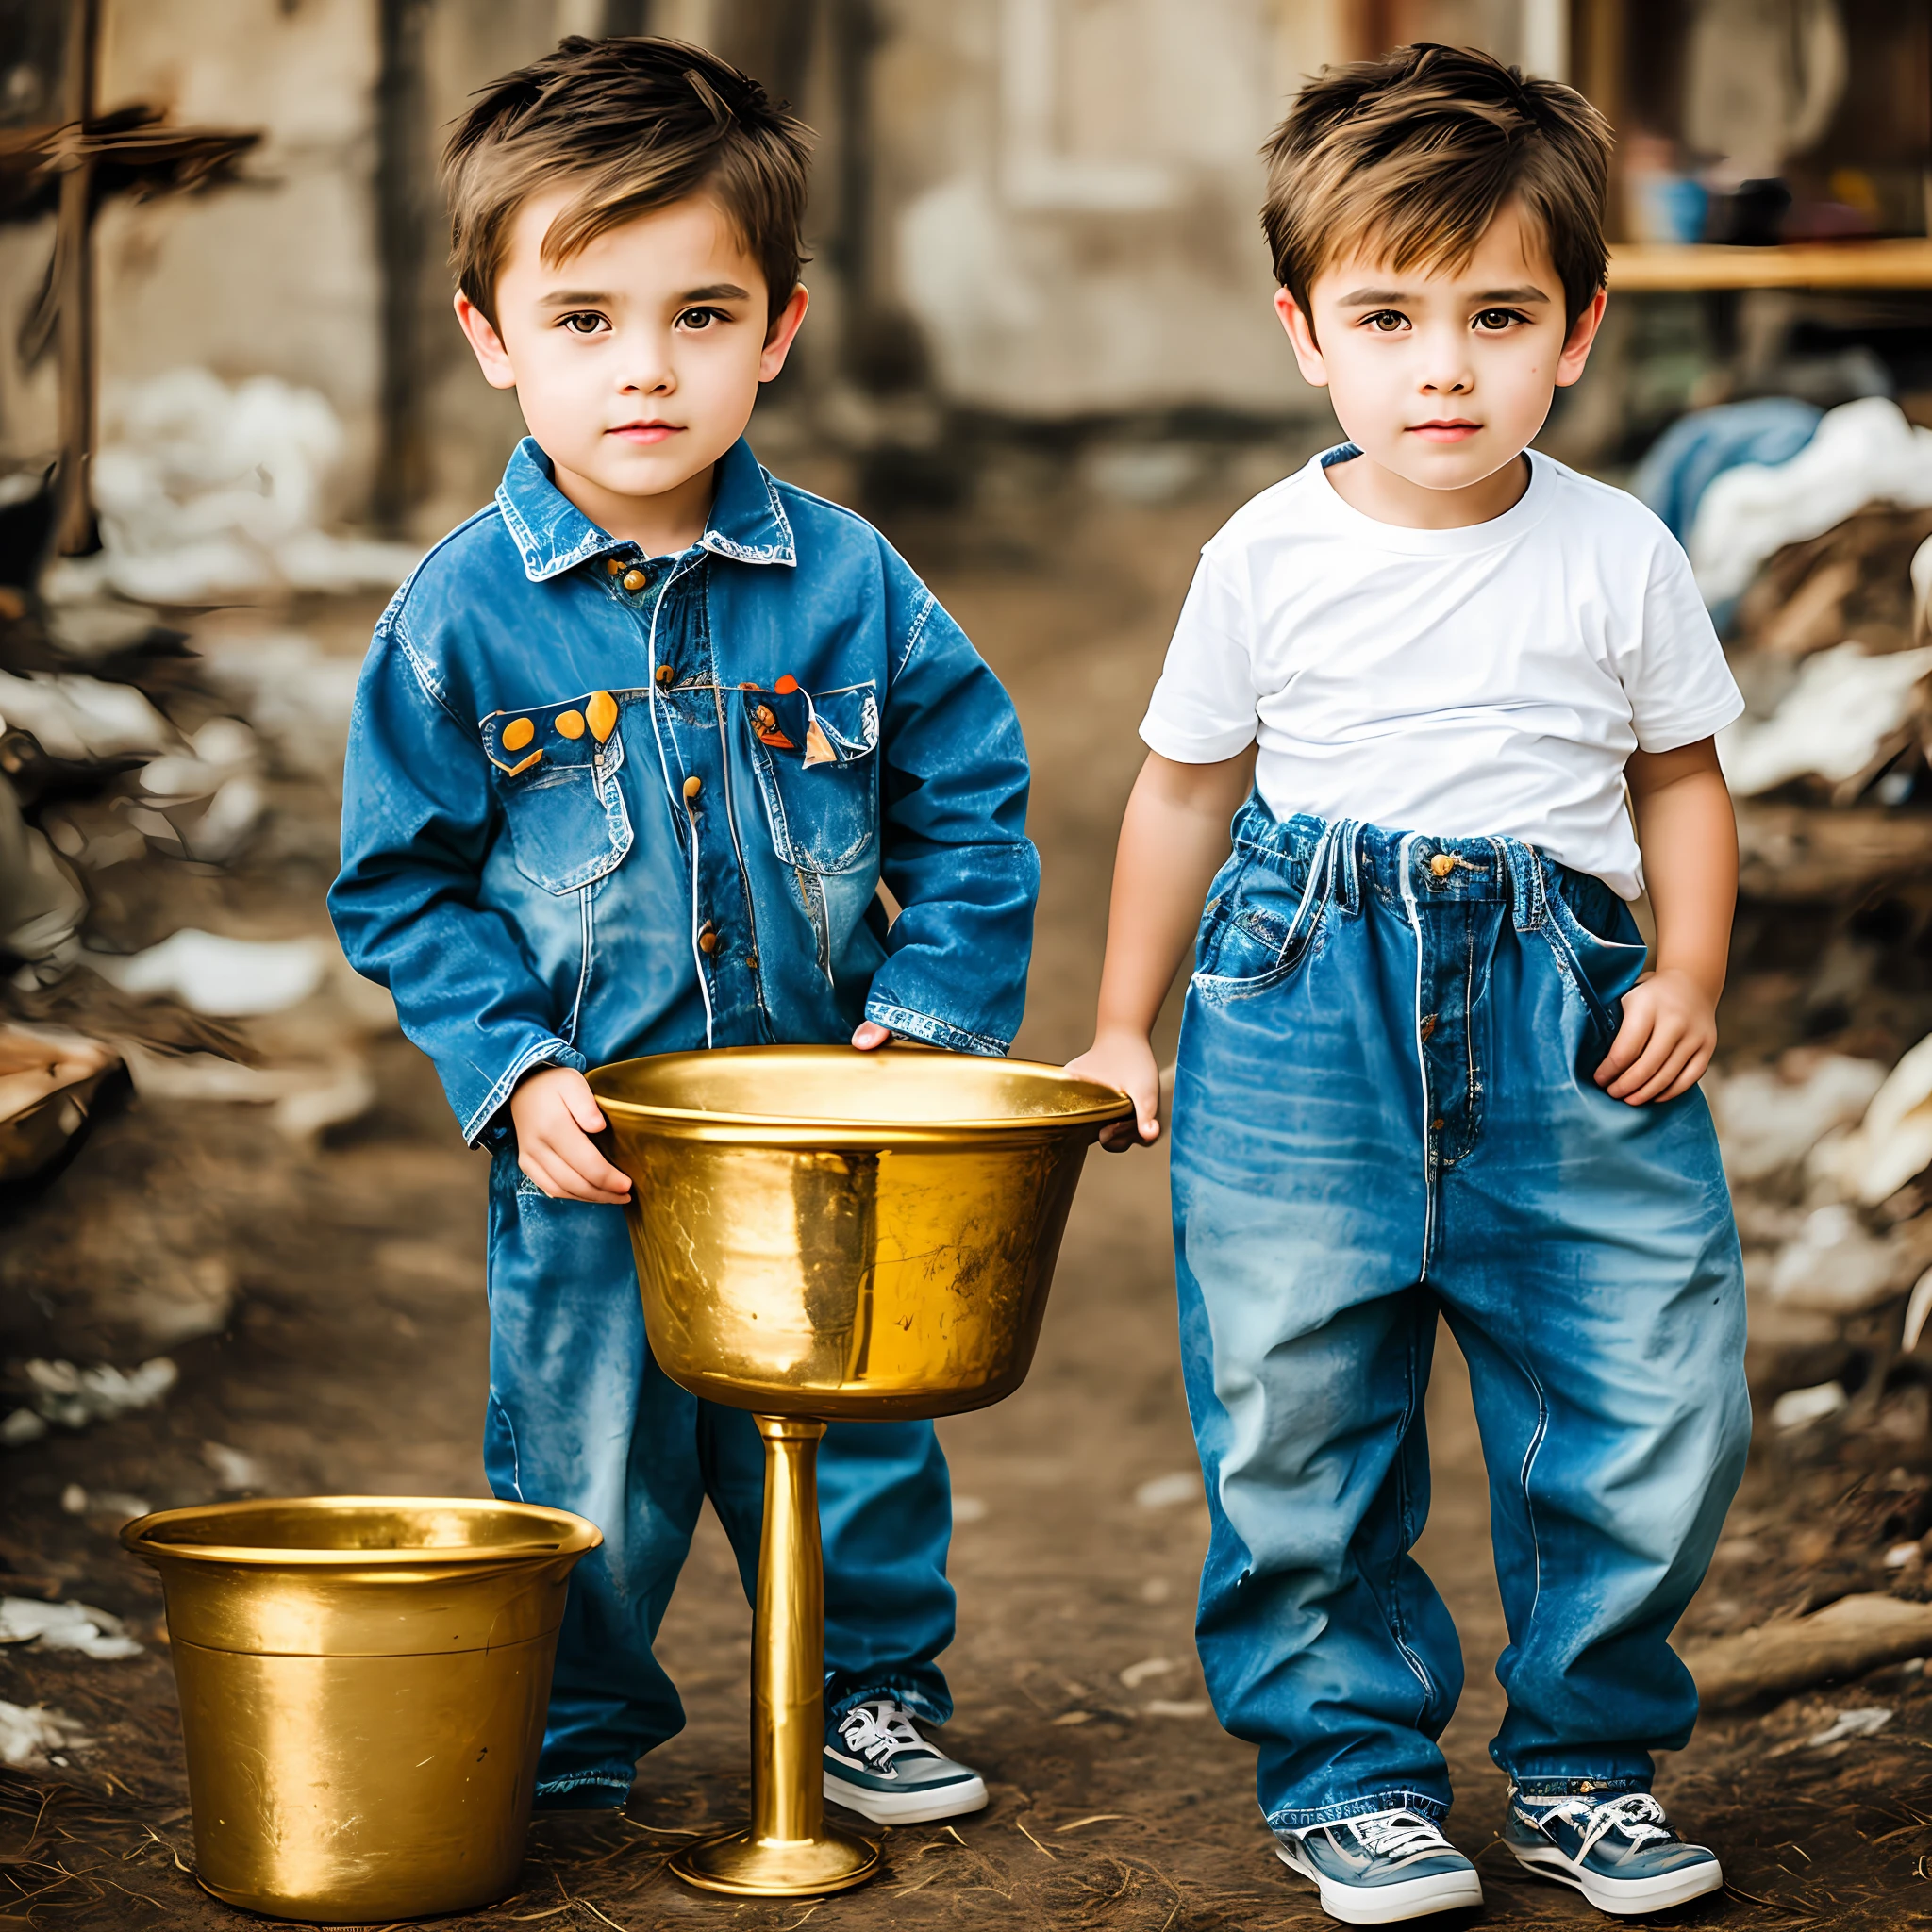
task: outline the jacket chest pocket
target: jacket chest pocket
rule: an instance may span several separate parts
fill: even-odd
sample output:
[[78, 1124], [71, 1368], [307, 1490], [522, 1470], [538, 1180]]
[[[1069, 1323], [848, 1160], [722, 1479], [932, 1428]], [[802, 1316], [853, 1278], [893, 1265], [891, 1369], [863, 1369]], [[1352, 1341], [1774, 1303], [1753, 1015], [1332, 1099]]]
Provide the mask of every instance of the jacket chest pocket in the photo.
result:
[[[624, 741], [615, 727], [618, 708], [607, 693], [597, 693], [566, 705], [493, 716], [482, 722], [484, 746], [491, 761], [516, 867], [532, 883], [556, 895], [573, 892], [610, 873], [630, 850], [634, 833], [616, 775], [624, 764]], [[608, 732], [601, 743], [592, 733], [599, 724]]]
[[807, 873], [835, 874], [861, 870], [875, 861], [878, 839], [878, 709], [873, 682], [829, 692], [808, 692], [788, 678], [771, 692], [741, 687], [738, 694], [774, 851], [781, 861]]

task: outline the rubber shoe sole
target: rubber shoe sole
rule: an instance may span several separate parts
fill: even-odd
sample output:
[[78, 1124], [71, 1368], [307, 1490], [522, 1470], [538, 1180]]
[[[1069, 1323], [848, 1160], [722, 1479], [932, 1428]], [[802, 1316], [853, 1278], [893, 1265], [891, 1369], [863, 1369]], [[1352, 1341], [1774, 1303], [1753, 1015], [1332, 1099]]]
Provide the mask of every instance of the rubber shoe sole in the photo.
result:
[[1298, 1858], [1293, 1849], [1277, 1840], [1275, 1854], [1289, 1869], [1316, 1884], [1322, 1907], [1332, 1917], [1350, 1925], [1377, 1925], [1402, 1922], [1447, 1911], [1478, 1907], [1484, 1903], [1480, 1880], [1473, 1867], [1464, 1873], [1416, 1878], [1371, 1888], [1335, 1885]]
[[827, 1772], [824, 1778], [824, 1798], [874, 1823], [884, 1824], [903, 1824], [940, 1821], [984, 1810], [989, 1801], [984, 1780], [977, 1775], [938, 1786], [913, 1787], [902, 1793], [862, 1790]]
[[1509, 1849], [1519, 1864], [1533, 1873], [1574, 1888], [1597, 1909], [1614, 1916], [1640, 1916], [1668, 1908], [1722, 1889], [1724, 1882], [1721, 1865], [1715, 1857], [1648, 1878], [1626, 1880], [1607, 1879], [1572, 1862], [1555, 1846], [1524, 1849], [1511, 1844]]

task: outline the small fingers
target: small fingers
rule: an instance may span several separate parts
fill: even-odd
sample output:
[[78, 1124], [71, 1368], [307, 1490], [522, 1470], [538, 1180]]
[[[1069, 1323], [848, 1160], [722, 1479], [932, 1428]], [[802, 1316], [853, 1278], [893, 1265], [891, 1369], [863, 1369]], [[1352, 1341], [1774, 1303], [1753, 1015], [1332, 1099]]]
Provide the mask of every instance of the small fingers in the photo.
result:
[[856, 1048], [862, 1051], [874, 1050], [887, 1042], [891, 1037], [890, 1030], [881, 1024], [867, 1020], [861, 1023], [854, 1031], [850, 1043]]
[[1624, 1097], [1629, 1105], [1646, 1105], [1675, 1096], [1694, 1083], [1710, 1055], [1693, 1036], [1680, 1041], [1660, 1069], [1635, 1092]]
[[1607, 1088], [1624, 1074], [1641, 1057], [1652, 1037], [1655, 1022], [1646, 1007], [1626, 1007], [1623, 1024], [1594, 1074], [1597, 1085]]
[[1677, 1051], [1685, 1039], [1685, 1029], [1680, 1022], [1664, 1021], [1653, 1024], [1641, 1051], [1607, 1086], [1607, 1091], [1613, 1098], [1628, 1099], [1654, 1079]]
[[606, 1125], [605, 1118], [587, 1081], [580, 1074], [572, 1081], [559, 1083], [561, 1098], [571, 1120], [587, 1133], [599, 1131]]

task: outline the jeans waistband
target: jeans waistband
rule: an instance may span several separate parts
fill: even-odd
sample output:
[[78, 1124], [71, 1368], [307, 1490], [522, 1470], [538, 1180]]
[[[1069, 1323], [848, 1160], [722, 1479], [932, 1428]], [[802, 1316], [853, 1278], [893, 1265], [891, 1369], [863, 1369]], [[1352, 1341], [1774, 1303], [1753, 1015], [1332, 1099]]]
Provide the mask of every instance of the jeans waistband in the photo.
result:
[[1524, 931], [1542, 924], [1550, 892], [1566, 888], [1570, 871], [1519, 840], [1506, 837], [1449, 838], [1306, 814], [1278, 819], [1257, 795], [1243, 804], [1232, 825], [1235, 852], [1275, 867], [1305, 891], [1332, 898], [1349, 912], [1358, 908], [1364, 892], [1374, 891], [1391, 902], [1425, 904], [1457, 900], [1500, 902], [1510, 907], [1514, 925]]

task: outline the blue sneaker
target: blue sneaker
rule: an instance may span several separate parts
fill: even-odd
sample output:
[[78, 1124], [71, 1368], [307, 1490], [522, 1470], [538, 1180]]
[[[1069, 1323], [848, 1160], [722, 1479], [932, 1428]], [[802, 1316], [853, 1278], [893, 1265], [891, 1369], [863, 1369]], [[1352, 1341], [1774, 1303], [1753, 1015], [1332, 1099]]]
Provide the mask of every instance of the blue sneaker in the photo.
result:
[[984, 1809], [988, 1803], [988, 1792], [980, 1774], [946, 1757], [919, 1732], [908, 1709], [891, 1698], [880, 1697], [858, 1704], [829, 1722], [824, 1754], [824, 1797], [877, 1824], [899, 1824], [942, 1820]]
[[1662, 1807], [1647, 1791], [1595, 1795], [1582, 1791], [1543, 1798], [1526, 1794], [1512, 1787], [1503, 1839], [1522, 1867], [1576, 1889], [1598, 1909], [1615, 1915], [1639, 1915], [1663, 1909], [1719, 1890], [1724, 1882], [1719, 1859], [1707, 1847], [1684, 1842], [1669, 1824]]
[[1395, 1809], [1348, 1818], [1277, 1838], [1276, 1854], [1287, 1866], [1315, 1883], [1323, 1908], [1332, 1917], [1350, 1925], [1379, 1925], [1481, 1905], [1484, 1897], [1474, 1866], [1445, 1839], [1436, 1824], [1413, 1810]]

